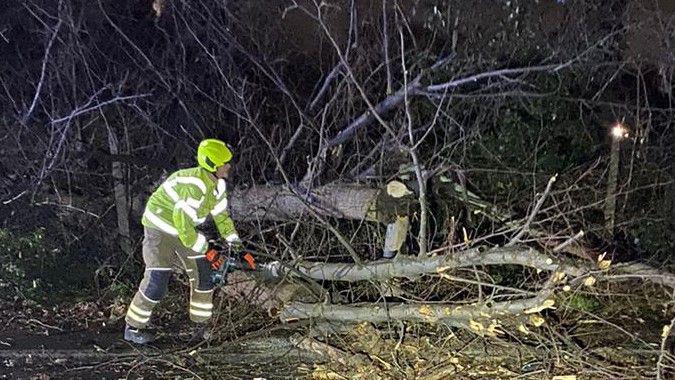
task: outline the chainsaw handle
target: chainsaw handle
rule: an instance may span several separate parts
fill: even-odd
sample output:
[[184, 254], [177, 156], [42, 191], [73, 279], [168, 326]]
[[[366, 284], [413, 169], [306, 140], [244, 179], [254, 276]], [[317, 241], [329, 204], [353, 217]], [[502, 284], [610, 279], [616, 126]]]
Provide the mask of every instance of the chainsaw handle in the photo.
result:
[[255, 260], [253, 256], [250, 252], [245, 252], [241, 257], [241, 259], [247, 263], [249, 268], [247, 269], [256, 270], [256, 264]]

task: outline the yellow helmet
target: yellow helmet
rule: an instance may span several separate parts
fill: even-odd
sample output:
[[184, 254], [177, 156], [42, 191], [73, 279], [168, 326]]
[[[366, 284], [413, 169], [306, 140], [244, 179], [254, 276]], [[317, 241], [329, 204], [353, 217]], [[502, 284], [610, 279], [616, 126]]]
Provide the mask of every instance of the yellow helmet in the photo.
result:
[[199, 166], [210, 172], [215, 172], [217, 168], [223, 165], [231, 160], [233, 155], [230, 149], [223, 141], [216, 139], [206, 139], [201, 142], [197, 150], [197, 159]]

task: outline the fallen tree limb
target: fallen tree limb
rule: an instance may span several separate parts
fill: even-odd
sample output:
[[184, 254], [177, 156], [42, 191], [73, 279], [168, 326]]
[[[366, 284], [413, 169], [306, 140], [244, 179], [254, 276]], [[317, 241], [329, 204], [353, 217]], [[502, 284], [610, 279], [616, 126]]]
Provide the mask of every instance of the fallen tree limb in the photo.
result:
[[524, 324], [528, 322], [535, 326], [539, 327], [544, 320], [536, 314], [545, 309], [552, 308], [555, 302], [551, 297], [555, 286], [564, 276], [552, 275], [543, 285], [540, 291], [534, 297], [497, 302], [490, 300], [469, 305], [460, 305], [448, 303], [371, 303], [356, 305], [334, 305], [323, 303], [312, 303], [294, 302], [286, 305], [279, 315], [280, 319], [285, 322], [303, 319], [323, 319], [334, 322], [347, 323], [356, 323], [365, 322], [378, 323], [392, 320], [434, 323], [443, 323], [451, 326], [468, 329], [482, 336], [495, 336], [504, 332], [499, 329], [505, 324], [511, 326], [518, 325], [518, 330], [524, 333], [530, 333]]
[[[375, 121], [379, 121], [381, 125], [385, 125], [382, 118], [395, 109], [404, 104], [408, 96], [423, 96], [429, 93], [443, 93], [469, 83], [475, 83], [480, 80], [492, 78], [504, 78], [510, 75], [521, 75], [536, 72], [558, 71], [571, 65], [577, 58], [564, 63], [525, 67], [494, 70], [471, 75], [439, 84], [422, 85], [422, 77], [427, 74], [432, 74], [445, 66], [454, 56], [450, 56], [439, 60], [427, 70], [420, 73], [411, 81], [375, 105], [369, 104], [368, 109], [324, 144], [320, 149], [313, 162], [301, 182], [304, 184], [309, 183], [312, 177], [318, 176], [323, 171], [323, 165], [317, 165], [319, 160], [325, 159], [325, 153], [332, 147], [343, 144], [349, 140], [360, 130], [373, 125]], [[348, 65], [343, 61], [343, 66], [357, 83]], [[361, 93], [364, 98], [368, 103], [365, 94]]]
[[279, 316], [281, 320], [286, 322], [301, 319], [315, 318], [347, 323], [368, 322], [377, 323], [395, 320], [416, 322], [443, 323], [451, 326], [469, 329], [481, 335], [496, 335], [500, 333], [499, 329], [504, 322], [511, 321], [516, 317], [534, 313], [553, 306], [553, 301], [546, 298], [551, 295], [549, 291], [545, 291], [538, 296], [526, 299], [493, 303], [485, 303], [477, 305], [437, 304], [379, 304], [375, 303], [355, 306], [351, 305], [333, 305], [318, 303], [307, 303], [295, 302], [287, 305], [282, 311]]
[[675, 289], [675, 274], [670, 273], [650, 266], [642, 263], [627, 263], [625, 264], [619, 264], [614, 266], [614, 269], [624, 274], [622, 274], [607, 276], [610, 278], [637, 278], [649, 281], [660, 285], [667, 286]]
[[557, 263], [547, 256], [529, 247], [498, 247], [486, 250], [475, 248], [453, 254], [449, 254], [430, 257], [418, 257], [404, 256], [396, 260], [379, 260], [362, 265], [341, 263], [305, 263], [297, 269], [310, 278], [318, 280], [345, 281], [378, 280], [385, 280], [400, 277], [414, 277], [424, 274], [437, 273], [456, 268], [469, 267], [476, 265], [520, 265], [548, 271], [557, 271], [576, 277], [584, 275], [588, 270], [572, 265]]
[[[425, 274], [441, 273], [451, 269], [470, 267], [477, 265], [519, 265], [547, 271], [562, 273], [569, 276], [578, 278], [589, 274], [598, 269], [594, 267], [575, 265], [560, 262], [530, 247], [497, 247], [485, 250], [475, 248], [451, 254], [429, 257], [402, 256], [395, 260], [379, 260], [360, 265], [349, 263], [334, 263], [304, 262], [297, 270], [310, 278], [317, 280], [341, 281], [386, 280], [399, 277], [407, 277], [411, 278]], [[670, 287], [675, 289], [675, 275], [669, 272], [657, 269], [642, 263], [618, 264], [612, 268], [620, 274], [602, 274], [598, 278], [606, 279], [635, 278]], [[280, 266], [277, 270], [282, 274], [286, 269]]]
[[327, 150], [334, 146], [342, 144], [349, 140], [359, 130], [373, 123], [376, 119], [376, 115], [385, 115], [402, 104], [404, 102], [406, 93], [410, 93], [414, 94], [416, 89], [420, 88], [421, 75], [419, 75], [411, 81], [405, 86], [402, 87], [393, 94], [380, 101], [372, 110], [368, 110], [363, 113], [342, 130], [337, 133], [334, 137], [327, 141], [325, 145], [322, 149]]

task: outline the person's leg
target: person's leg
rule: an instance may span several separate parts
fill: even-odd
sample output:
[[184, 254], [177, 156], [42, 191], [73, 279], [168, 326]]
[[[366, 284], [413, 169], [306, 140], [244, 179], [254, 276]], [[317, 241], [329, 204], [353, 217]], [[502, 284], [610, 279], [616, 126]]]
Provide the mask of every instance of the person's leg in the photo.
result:
[[189, 316], [191, 321], [196, 324], [189, 339], [192, 341], [197, 340], [208, 339], [209, 335], [207, 330], [209, 321], [212, 315], [214, 306], [212, 301], [214, 288], [211, 278], [211, 271], [210, 264], [204, 255], [197, 254], [187, 249], [179, 249], [177, 253], [189, 278], [190, 290]]
[[191, 252], [184, 252], [181, 256], [184, 265], [189, 278], [190, 286], [190, 297], [189, 316], [192, 321], [198, 323], [204, 323], [208, 321], [212, 315], [213, 307], [212, 297], [213, 299], [214, 286], [211, 280], [211, 271], [210, 264], [203, 255], [199, 256]]
[[145, 228], [143, 247], [143, 255], [145, 266], [144, 276], [136, 293], [127, 311], [126, 318], [127, 327], [125, 331], [125, 339], [138, 343], [146, 343], [152, 340], [152, 335], [140, 332], [147, 327], [154, 308], [166, 294], [168, 282], [170, 278], [172, 270], [171, 256], [173, 252], [165, 240], [171, 237], [155, 229]]

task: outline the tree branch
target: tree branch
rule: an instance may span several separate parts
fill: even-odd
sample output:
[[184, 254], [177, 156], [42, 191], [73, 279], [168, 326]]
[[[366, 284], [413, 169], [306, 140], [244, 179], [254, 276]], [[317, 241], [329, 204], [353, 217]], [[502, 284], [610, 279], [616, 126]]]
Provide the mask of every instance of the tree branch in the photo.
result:
[[424, 274], [440, 273], [450, 269], [469, 267], [476, 265], [520, 265], [548, 271], [557, 271], [576, 277], [584, 275], [588, 271], [583, 268], [555, 262], [549, 257], [531, 248], [523, 247], [498, 247], [483, 251], [478, 248], [471, 249], [454, 254], [448, 254], [429, 257], [423, 257], [401, 256], [397, 261], [387, 260], [380, 260], [361, 265], [341, 263], [307, 262], [303, 264], [297, 269], [311, 279], [321, 280], [338, 281], [386, 280], [398, 277], [414, 277]]
[[283, 309], [279, 316], [282, 321], [290, 321], [300, 319], [316, 318], [345, 323], [364, 322], [378, 323], [393, 320], [434, 323], [444, 323], [452, 326], [469, 329], [481, 335], [496, 335], [501, 332], [498, 329], [504, 321], [525, 314], [531, 309], [541, 308], [550, 292], [543, 292], [535, 297], [519, 300], [473, 305], [439, 304], [403, 304], [399, 303], [391, 304], [367, 304], [359, 306], [345, 305], [329, 305], [318, 303], [307, 303], [295, 302], [288, 305]]
[[[57, 24], [55, 27], [51, 37], [46, 48], [42, 64], [40, 78], [37, 85], [36, 91], [30, 106], [26, 113], [21, 120], [22, 124], [25, 124], [29, 119], [35, 107], [40, 96], [41, 90], [43, 85], [50, 51], [60, 29], [63, 21], [60, 17]], [[61, 4], [61, 0], [59, 3], [59, 9]]]
[[534, 218], [541, 208], [546, 198], [550, 191], [553, 184], [556, 180], [557, 174], [549, 179], [547, 186], [544, 192], [539, 199], [529, 216], [525, 223], [521, 229], [507, 244], [507, 246], [511, 246], [519, 242], [520, 238], [526, 233], [528, 232], [530, 225]]

